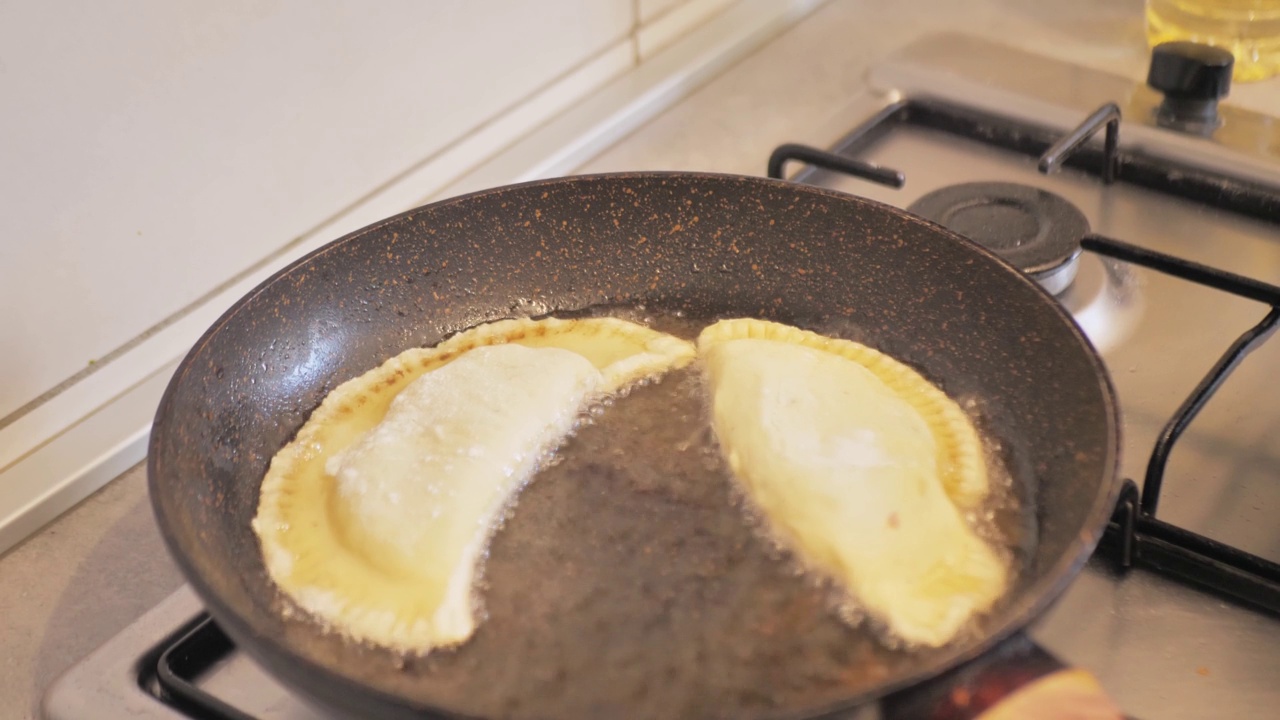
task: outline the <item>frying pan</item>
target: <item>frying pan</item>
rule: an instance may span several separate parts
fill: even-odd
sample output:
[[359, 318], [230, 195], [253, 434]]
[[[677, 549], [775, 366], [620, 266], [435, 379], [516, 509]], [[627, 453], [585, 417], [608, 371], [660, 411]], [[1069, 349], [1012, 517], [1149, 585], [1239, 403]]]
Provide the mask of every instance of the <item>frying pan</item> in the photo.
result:
[[[418, 208], [345, 236], [282, 270], [238, 302], [201, 338], [179, 367], [159, 406], [150, 442], [149, 483], [156, 518], [170, 551], [214, 618], [238, 644], [287, 685], [325, 707], [361, 717], [813, 717], [911, 687], [985, 653], [1041, 614], [1067, 585], [1095, 547], [1114, 503], [1119, 424], [1113, 391], [1100, 359], [1059, 305], [1018, 272], [959, 235], [897, 209], [850, 195], [761, 178], [679, 173], [640, 173], [555, 179], [489, 190]], [[816, 328], [871, 344], [908, 363], [970, 407], [1023, 504], [1020, 570], [1006, 598], [969, 633], [938, 649], [904, 649], [879, 641], [872, 625], [840, 622], [824, 603], [823, 592], [750, 528], [731, 491], [684, 473], [670, 448], [679, 442], [659, 420], [636, 432], [610, 430], [610, 413], [570, 442], [616, 443], [618, 462], [567, 459], [531, 484], [493, 540], [482, 589], [487, 616], [470, 642], [413, 659], [346, 640], [290, 609], [266, 575], [251, 525], [266, 465], [332, 388], [410, 347], [428, 346], [477, 323], [533, 312], [569, 313], [610, 303], [667, 318], [759, 317]], [[626, 403], [666, 402], [637, 391]]]

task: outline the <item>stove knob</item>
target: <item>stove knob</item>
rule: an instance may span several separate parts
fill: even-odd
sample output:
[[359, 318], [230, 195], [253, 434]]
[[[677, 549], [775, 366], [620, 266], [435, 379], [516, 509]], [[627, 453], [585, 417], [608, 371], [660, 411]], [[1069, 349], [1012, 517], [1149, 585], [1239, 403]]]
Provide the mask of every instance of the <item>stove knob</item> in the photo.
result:
[[1147, 82], [1149, 86], [1164, 93], [1165, 98], [1157, 113], [1157, 119], [1163, 125], [1183, 130], [1194, 130], [1207, 124], [1209, 130], [1217, 126], [1217, 102], [1229, 92], [1234, 59], [1231, 53], [1221, 48], [1190, 42], [1168, 42], [1156, 46], [1153, 51]]

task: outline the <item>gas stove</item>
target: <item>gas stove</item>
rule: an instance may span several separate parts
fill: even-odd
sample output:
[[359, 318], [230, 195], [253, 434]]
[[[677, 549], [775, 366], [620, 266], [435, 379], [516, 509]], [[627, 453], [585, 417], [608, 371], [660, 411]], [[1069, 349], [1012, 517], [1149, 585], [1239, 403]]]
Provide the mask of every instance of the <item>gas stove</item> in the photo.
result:
[[[1280, 699], [1275, 683], [1280, 655], [1280, 484], [1274, 481], [1280, 462], [1280, 388], [1274, 381], [1280, 343], [1265, 343], [1280, 318], [1280, 121], [1215, 103], [1220, 84], [1185, 85], [1215, 71], [1184, 57], [1159, 58], [1152, 79], [1172, 100], [1141, 83], [960, 36], [935, 36], [906, 48], [873, 68], [873, 88], [843, 109], [844, 138], [828, 149], [789, 144], [776, 149], [766, 167], [780, 178], [791, 161], [806, 164], [791, 180], [839, 189], [908, 209], [981, 241], [1025, 271], [1064, 304], [1103, 356], [1121, 398], [1125, 489], [1103, 546], [1056, 606], [1030, 629], [1032, 638], [1065, 661], [1093, 672], [1128, 715], [1145, 718], [1261, 717]], [[234, 648], [185, 587], [72, 669], [51, 688], [43, 705], [48, 720], [98, 717], [325, 719], [325, 710], [306, 706]], [[847, 716], [874, 719], [874, 706]]]

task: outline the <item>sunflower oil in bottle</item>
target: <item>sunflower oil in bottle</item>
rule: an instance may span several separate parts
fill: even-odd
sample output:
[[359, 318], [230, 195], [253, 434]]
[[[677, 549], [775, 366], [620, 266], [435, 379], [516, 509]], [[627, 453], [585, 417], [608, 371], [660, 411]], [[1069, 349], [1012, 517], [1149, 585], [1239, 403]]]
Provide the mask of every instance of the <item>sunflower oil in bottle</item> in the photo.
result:
[[1243, 82], [1265, 79], [1280, 72], [1280, 0], [1146, 0], [1146, 25], [1148, 41], [1151, 46], [1174, 40], [1185, 40], [1217, 46], [1230, 51], [1235, 57], [1233, 80]]

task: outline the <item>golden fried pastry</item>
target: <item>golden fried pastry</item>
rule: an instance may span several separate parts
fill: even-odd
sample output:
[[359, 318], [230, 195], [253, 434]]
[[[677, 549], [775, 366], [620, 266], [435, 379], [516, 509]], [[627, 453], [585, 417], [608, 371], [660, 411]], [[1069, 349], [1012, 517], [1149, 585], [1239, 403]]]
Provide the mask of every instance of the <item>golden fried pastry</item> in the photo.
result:
[[466, 640], [476, 628], [474, 581], [476, 567], [501, 511], [547, 456], [570, 433], [587, 405], [635, 382], [692, 362], [695, 352], [691, 343], [612, 317], [573, 320], [510, 320], [479, 326], [428, 349], [411, 349], [335, 389], [273, 460], [262, 484], [259, 508], [254, 523], [271, 577], [296, 604], [350, 637], [418, 654]]
[[714, 430], [732, 470], [779, 540], [796, 551], [803, 561], [837, 581], [858, 604], [896, 636], [912, 644], [936, 646], [948, 643], [973, 615], [988, 609], [1006, 588], [1008, 567], [966, 523], [960, 510], [981, 504], [989, 488], [980, 439], [962, 410], [942, 392], [906, 366], [871, 348], [771, 322], [740, 319], [719, 322], [702, 331], [697, 345], [711, 389]]

